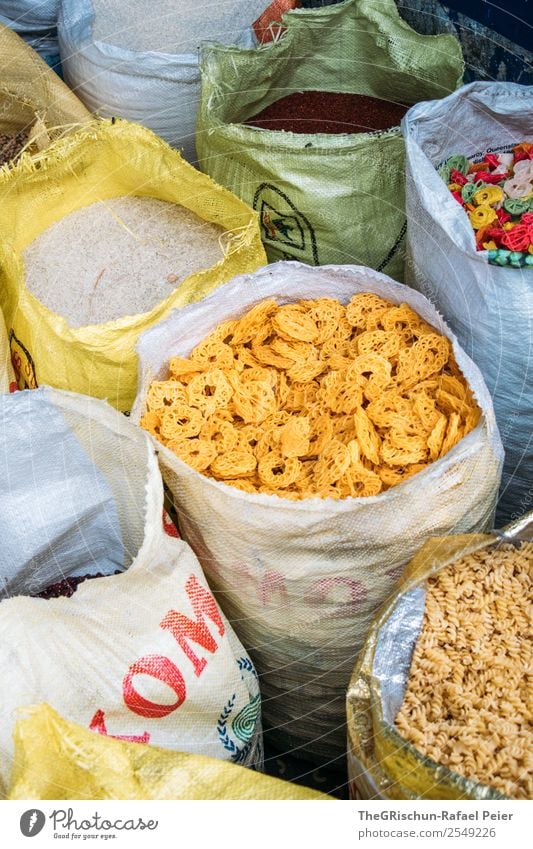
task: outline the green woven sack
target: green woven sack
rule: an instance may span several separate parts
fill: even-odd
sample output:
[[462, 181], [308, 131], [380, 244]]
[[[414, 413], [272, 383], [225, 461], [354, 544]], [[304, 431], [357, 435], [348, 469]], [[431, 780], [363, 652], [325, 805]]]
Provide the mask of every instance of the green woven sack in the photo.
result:
[[287, 30], [279, 40], [253, 50], [207, 44], [201, 56], [202, 89], [197, 129], [197, 145], [201, 168], [260, 212], [262, 238], [269, 260], [296, 259], [309, 264], [348, 263], [367, 265], [402, 280], [404, 261], [404, 144], [398, 127], [379, 133], [347, 134], [298, 134], [254, 128], [242, 124], [268, 105], [289, 93], [308, 90], [362, 94], [409, 104], [445, 96], [461, 84], [463, 64], [459, 42], [452, 35], [424, 36], [413, 31], [399, 16], [393, 0], [348, 0], [340, 4], [320, 9], [291, 11], [282, 18]]

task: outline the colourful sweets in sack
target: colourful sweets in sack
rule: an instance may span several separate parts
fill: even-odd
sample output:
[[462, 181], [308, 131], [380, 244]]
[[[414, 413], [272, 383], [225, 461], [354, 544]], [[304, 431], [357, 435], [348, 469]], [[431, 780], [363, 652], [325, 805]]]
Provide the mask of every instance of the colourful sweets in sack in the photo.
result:
[[141, 426], [197, 471], [245, 491], [259, 492], [297, 500], [315, 496], [340, 498], [376, 495], [402, 482], [444, 455], [477, 424], [481, 412], [455, 360], [449, 340], [441, 335], [406, 304], [398, 306], [371, 293], [357, 294], [346, 307], [330, 297], [279, 305], [273, 299], [260, 302], [238, 320], [224, 321], [194, 349], [188, 359], [175, 357], [169, 361], [170, 379], [152, 382], [147, 394]]
[[533, 266], [533, 143], [524, 141], [506, 153], [485, 153], [479, 162], [470, 161], [460, 154], [453, 154], [438, 170], [454, 197], [467, 213], [476, 235], [477, 250], [488, 250], [488, 259], [491, 264], [515, 267]]
[[465, 777], [495, 788], [509, 798], [533, 799], [533, 730], [530, 674], [533, 662], [533, 646], [530, 634], [531, 611], [533, 603], [533, 543], [523, 543], [520, 548], [508, 545], [482, 550], [463, 557], [428, 580], [423, 625], [413, 655], [407, 689], [395, 723], [399, 732], [427, 757]]

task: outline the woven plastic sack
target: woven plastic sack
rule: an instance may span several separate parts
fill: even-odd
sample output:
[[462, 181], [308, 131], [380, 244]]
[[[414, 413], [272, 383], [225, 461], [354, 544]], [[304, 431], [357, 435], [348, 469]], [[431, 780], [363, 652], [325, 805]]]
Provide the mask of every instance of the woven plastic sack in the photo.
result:
[[[430, 539], [407, 566], [397, 591], [387, 601], [375, 619], [353, 673], [347, 695], [348, 749], [348, 767], [351, 797], [367, 799], [463, 799], [486, 800], [505, 798], [499, 791], [457, 774], [445, 766], [435, 764], [401, 736], [394, 726], [396, 716], [402, 704], [408, 680], [412, 655], [423, 621], [425, 601], [425, 582], [430, 577], [466, 555], [495, 544], [500, 536], [475, 534]], [[529, 514], [507, 529], [505, 535], [506, 540], [533, 538], [533, 514]]]
[[0, 23], [11, 28], [19, 35], [34, 49], [44, 57], [57, 55], [58, 51], [57, 32], [57, 19], [60, 0], [2, 0], [0, 7]]
[[386, 132], [330, 135], [281, 132], [247, 126], [242, 123], [279, 98], [303, 90], [354, 93], [407, 103], [446, 95], [461, 83], [462, 59], [458, 42], [453, 36], [420, 37], [400, 18], [393, 0], [351, 0], [321, 9], [295, 9], [282, 17], [286, 30], [280, 40], [253, 51], [216, 45], [204, 47], [201, 60], [202, 92], [198, 116], [197, 143], [200, 167], [260, 212], [262, 238], [270, 261], [291, 258], [315, 265], [330, 263], [356, 263], [373, 267], [401, 280], [404, 263], [403, 249], [405, 230], [404, 197], [404, 146], [398, 126]]
[[[220, 603], [257, 664], [264, 701], [264, 718], [275, 731], [280, 744], [316, 759], [332, 758], [345, 752], [345, 693], [355, 654], [361, 646], [375, 610], [392, 589], [404, 565], [427, 538], [435, 534], [483, 529], [491, 524], [503, 456], [490, 399], [479, 371], [453, 340], [455, 356], [485, 415], [477, 427], [444, 457], [399, 486], [375, 497], [335, 500], [316, 498], [294, 501], [263, 494], [249, 494], [196, 472], [159, 443], [159, 458], [178, 511], [181, 531], [197, 554]], [[141, 368], [140, 388], [131, 416], [139, 422], [150, 381], [168, 377], [168, 359], [173, 356], [188, 356], [194, 346], [221, 322], [238, 317], [266, 297], [283, 303], [326, 296], [347, 303], [357, 292], [373, 292], [396, 303], [405, 302], [442, 333], [451, 334], [426, 298], [374, 271], [360, 267], [310, 267], [295, 263], [278, 263], [226, 284], [205, 300], [179, 311], [141, 337], [138, 348]]]
[[[260, 695], [253, 665], [211, 596], [196, 557], [184, 541], [167, 536], [162, 527], [163, 489], [155, 453], [146, 435], [106, 404], [87, 397], [43, 388], [0, 397], [1, 474], [4, 486], [0, 495], [0, 574], [3, 582], [0, 598], [0, 663], [2, 670], [2, 699], [0, 705], [0, 788], [6, 789], [13, 755], [12, 734], [15, 708], [46, 701], [68, 719], [97, 733], [261, 767]], [[107, 576], [84, 581], [70, 598], [29, 598], [66, 577], [99, 573]]]
[[65, 720], [47, 705], [36, 705], [20, 711], [15, 728], [15, 756], [9, 795], [9, 799], [74, 799], [93, 800], [110, 799], [139, 800], [147, 799], [160, 800], [184, 799], [205, 800], [261, 800], [265, 799], [296, 800], [333, 800], [322, 793], [248, 770], [237, 765], [203, 756], [138, 745], [92, 734], [80, 726]]
[[[41, 138], [36, 137], [36, 147], [45, 147], [49, 142], [76, 126], [89, 120], [91, 115], [86, 108], [39, 56], [35, 51], [10, 29], [0, 25], [0, 56], [1, 68], [0, 91], [0, 133], [14, 134], [22, 130], [30, 130], [38, 118], [41, 123]], [[30, 151], [34, 152], [36, 148], [31, 146]]]
[[464, 87], [440, 102], [422, 103], [410, 110], [403, 123], [407, 154], [408, 282], [429, 297], [449, 323], [461, 344], [479, 367], [491, 392], [505, 452], [505, 460], [498, 512], [498, 524], [503, 524], [523, 514], [533, 504], [533, 381], [531, 371], [533, 352], [533, 270], [499, 267], [488, 264], [487, 251], [476, 251], [475, 235], [467, 215], [452, 196], [436, 169], [450, 154], [459, 153], [479, 161], [485, 151], [506, 152], [522, 140], [533, 138], [533, 88], [509, 83], [476, 82]]
[[10, 347], [3, 316], [0, 311], [0, 394], [15, 390], [17, 386], [11, 360]]
[[[140, 333], [167, 315], [172, 309], [201, 297], [221, 283], [239, 273], [253, 270], [264, 262], [256, 215], [240, 200], [186, 163], [179, 154], [147, 129], [127, 122], [93, 121], [93, 123], [52, 146], [38, 161], [25, 161], [0, 174], [0, 304], [3, 309], [10, 338], [13, 360], [22, 363], [17, 377], [21, 388], [46, 384], [106, 399], [121, 411], [129, 411], [135, 396], [137, 365], [135, 345]], [[25, 286], [21, 253], [26, 246], [54, 222], [73, 211], [96, 201], [127, 194], [153, 197], [185, 206], [203, 219], [221, 225], [228, 234], [225, 257], [213, 266], [189, 276], [164, 300], [148, 312], [97, 325], [74, 328], [38, 301]], [[75, 280], [64, 280], [64, 285], [75, 286]]]
[[[173, 145], [180, 148], [185, 158], [192, 162], [196, 161], [195, 140], [195, 125], [200, 85], [197, 48], [207, 29], [219, 40], [237, 40], [242, 29], [249, 28], [268, 0], [220, 0], [215, 4], [207, 0], [198, 0], [194, 7], [188, 2], [185, 9], [180, 2], [152, 3], [147, 0], [131, 0], [127, 3], [119, 3], [115, 0], [62, 0], [58, 25], [61, 61], [65, 79], [91, 111], [106, 117], [119, 116], [145, 125]], [[156, 16], [166, 19], [166, 33], [161, 42], [151, 34], [151, 21]], [[198, 43], [184, 51], [182, 44], [191, 42], [189, 31], [199, 32]], [[253, 42], [250, 34], [246, 43]]]

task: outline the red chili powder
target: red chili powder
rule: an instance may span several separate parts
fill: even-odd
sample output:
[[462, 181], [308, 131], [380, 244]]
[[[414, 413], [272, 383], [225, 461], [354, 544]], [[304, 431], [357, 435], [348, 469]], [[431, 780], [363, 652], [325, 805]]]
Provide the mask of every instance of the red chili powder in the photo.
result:
[[347, 93], [336, 93], [316, 91], [303, 91], [290, 94], [276, 101], [245, 122], [248, 125], [265, 129], [287, 131], [310, 134], [323, 133], [331, 134], [362, 133], [389, 129], [398, 125], [409, 106], [369, 96]]

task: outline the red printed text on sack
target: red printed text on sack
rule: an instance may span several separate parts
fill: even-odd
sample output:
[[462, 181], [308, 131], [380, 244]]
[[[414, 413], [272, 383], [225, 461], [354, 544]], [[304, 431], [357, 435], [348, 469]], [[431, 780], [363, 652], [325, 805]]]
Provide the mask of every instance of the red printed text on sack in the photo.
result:
[[[163, 718], [179, 708], [186, 700], [187, 692], [185, 679], [177, 665], [169, 658], [162, 655], [148, 654], [131, 664], [123, 678], [123, 700], [127, 708], [137, 715], [151, 719]], [[176, 610], [169, 610], [159, 624], [162, 629], [169, 632], [191, 664], [195, 675], [200, 677], [208, 662], [205, 658], [197, 656], [192, 644], [196, 644], [211, 654], [215, 654], [219, 646], [206, 623], [206, 619], [211, 620], [220, 636], [224, 636], [225, 628], [216, 603], [210, 592], [201, 585], [193, 574], [184, 586], [196, 618], [192, 619]], [[165, 684], [174, 692], [175, 698], [170, 704], [161, 704], [150, 700], [142, 696], [135, 687], [135, 678], [140, 674], [149, 676]], [[149, 742], [150, 734], [146, 731], [140, 735], [129, 736], [108, 734], [103, 710], [97, 710], [89, 725], [90, 729], [104, 735], [134, 742]]]

